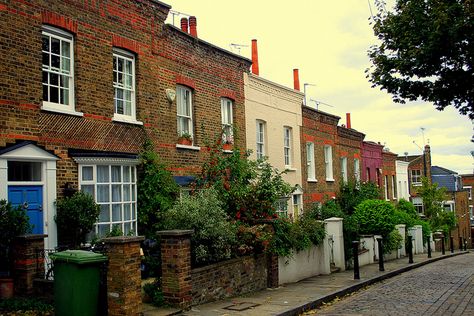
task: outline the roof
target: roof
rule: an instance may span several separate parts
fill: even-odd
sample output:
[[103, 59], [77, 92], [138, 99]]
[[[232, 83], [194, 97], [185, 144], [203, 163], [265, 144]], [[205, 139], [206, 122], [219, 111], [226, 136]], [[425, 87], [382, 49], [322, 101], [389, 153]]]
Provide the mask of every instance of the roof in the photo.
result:
[[410, 162], [418, 158], [422, 157], [422, 155], [409, 155], [405, 156], [399, 155], [397, 159], [398, 160], [403, 161]]
[[16, 144], [2, 148], [0, 150], [0, 155], [1, 155], [29, 145], [33, 145], [41, 149], [59, 159], [61, 159], [51, 151], [47, 150], [43, 147], [38, 145], [36, 142], [32, 141], [20, 141], [16, 143]]
[[454, 171], [442, 167], [436, 166], [432, 166], [431, 168], [431, 172], [433, 176], [436, 175], [458, 175], [458, 173]]
[[178, 34], [184, 35], [194, 40], [198, 43], [216, 50], [220, 51], [220, 52], [230, 56], [241, 60], [249, 64], [249, 66], [253, 62], [249, 59], [240, 55], [234, 53], [203, 40], [201, 38], [192, 36], [192, 35], [181, 30], [181, 29], [170, 24], [165, 24], [166, 27], [173, 31], [178, 32]]

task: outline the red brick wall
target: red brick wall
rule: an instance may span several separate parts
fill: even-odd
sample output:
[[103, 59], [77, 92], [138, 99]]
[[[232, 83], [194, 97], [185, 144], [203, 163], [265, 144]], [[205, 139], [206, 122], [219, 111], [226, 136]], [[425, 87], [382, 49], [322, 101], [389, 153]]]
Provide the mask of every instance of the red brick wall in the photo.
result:
[[[336, 126], [340, 118], [336, 116], [307, 107], [302, 107], [303, 120], [301, 137], [302, 177], [304, 195], [303, 199], [304, 207], [309, 208], [316, 202], [322, 202], [335, 196], [341, 184], [341, 157], [347, 157], [348, 180], [354, 180], [354, 158], [361, 158], [360, 152], [361, 142], [365, 135], [354, 130]], [[307, 182], [307, 163], [306, 142], [313, 142], [315, 151], [315, 165], [317, 182]], [[324, 153], [324, 145], [332, 145], [333, 175], [335, 181], [326, 181], [326, 175]], [[360, 167], [363, 163], [360, 159]]]
[[[384, 180], [387, 175], [387, 189], [388, 195], [387, 199], [394, 203], [396, 202], [397, 186], [397, 182], [396, 178], [393, 184], [392, 177], [396, 176], [396, 163], [397, 155], [390, 152], [382, 151], [383, 164], [382, 169], [382, 175]], [[382, 189], [385, 193], [385, 184], [382, 180]], [[393, 185], [395, 190], [395, 197], [393, 194]]]
[[[0, 7], [0, 56], [0, 148], [25, 139], [34, 141], [62, 158], [58, 163], [58, 189], [67, 181], [77, 185], [77, 166], [68, 156], [67, 150], [71, 148], [132, 153], [138, 153], [147, 134], [152, 138], [157, 150], [175, 174], [196, 173], [207, 154], [207, 150], [193, 151], [176, 149], [176, 103], [167, 102], [165, 89], [175, 89], [177, 81], [183, 77], [194, 84], [194, 94], [195, 144], [205, 147], [205, 139], [216, 136], [221, 129], [220, 96], [232, 96], [235, 100], [234, 123], [243, 136], [245, 132], [243, 73], [250, 68], [250, 61], [215, 48], [172, 27], [163, 25], [169, 8], [151, 0], [135, 1], [102, 0], [92, 1], [52, 0], [13, 0]], [[41, 67], [41, 28], [44, 23], [68, 30], [74, 35], [75, 110], [85, 113], [83, 117], [60, 114], [39, 110], [42, 102]], [[133, 51], [136, 59], [136, 96], [137, 120], [142, 121], [144, 126], [113, 122], [112, 50], [115, 46]], [[245, 147], [245, 137], [240, 137], [237, 145]]]

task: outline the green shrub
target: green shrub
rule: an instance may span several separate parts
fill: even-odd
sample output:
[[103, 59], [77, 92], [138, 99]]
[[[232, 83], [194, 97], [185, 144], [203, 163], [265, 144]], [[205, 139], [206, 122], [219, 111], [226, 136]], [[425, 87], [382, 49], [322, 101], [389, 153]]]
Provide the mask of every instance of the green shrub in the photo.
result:
[[162, 288], [159, 279], [156, 279], [154, 282], [145, 284], [143, 287], [143, 289], [146, 294], [151, 300], [152, 305], [159, 307], [165, 306], [165, 303]]
[[399, 230], [393, 230], [393, 231], [389, 233], [387, 237], [383, 240], [384, 249], [384, 253], [388, 254], [389, 253], [394, 250], [398, 250], [401, 246], [403, 241], [403, 237], [401, 235], [398, 231]]
[[13, 208], [10, 203], [5, 200], [0, 200], [0, 245], [5, 247], [11, 245], [14, 237], [28, 233], [32, 232], [32, 227], [29, 222], [29, 218], [26, 213], [24, 209], [20, 207]]
[[12, 298], [10, 299], [4, 299], [0, 300], [0, 315], [4, 314], [1, 312], [18, 312], [13, 315], [36, 315], [41, 316], [52, 315], [54, 314], [54, 310], [53, 306], [42, 301], [37, 299], [31, 298]]
[[357, 206], [353, 215], [354, 220], [356, 221], [359, 228], [359, 234], [371, 234], [382, 235], [385, 239], [395, 228], [395, 210], [393, 206], [390, 202], [379, 200], [366, 200]]
[[376, 199], [380, 198], [381, 194], [380, 188], [375, 184], [371, 182], [361, 183], [353, 182], [349, 182], [345, 184], [342, 184], [339, 191], [336, 196], [336, 201], [337, 203], [345, 214], [350, 215], [354, 212], [357, 206], [365, 200]]
[[[320, 210], [321, 219], [325, 219], [333, 217], [344, 218], [347, 216], [342, 210], [340, 206], [336, 202], [336, 201], [331, 199], [321, 205]], [[315, 208], [320, 208], [317, 206], [312, 208], [311, 212], [315, 212]]]
[[404, 199], [400, 199], [397, 204], [396, 206], [396, 210], [406, 213], [408, 215], [413, 218], [419, 218], [419, 217], [415, 208], [413, 204], [410, 202]]
[[86, 241], [86, 235], [91, 231], [99, 216], [100, 210], [100, 206], [96, 204], [94, 198], [89, 194], [79, 191], [73, 194], [73, 196], [60, 199], [57, 202], [57, 212], [55, 219], [57, 225], [59, 237], [62, 243], [66, 242], [72, 247], [76, 248], [82, 243]]
[[192, 248], [192, 260], [195, 265], [201, 265], [220, 261], [231, 257], [231, 250], [236, 246], [236, 226], [232, 224], [223, 208], [222, 202], [218, 198], [216, 191], [211, 189], [203, 190], [192, 196], [185, 197], [166, 212], [163, 224], [163, 229], [180, 229], [195, 230], [191, 238]]

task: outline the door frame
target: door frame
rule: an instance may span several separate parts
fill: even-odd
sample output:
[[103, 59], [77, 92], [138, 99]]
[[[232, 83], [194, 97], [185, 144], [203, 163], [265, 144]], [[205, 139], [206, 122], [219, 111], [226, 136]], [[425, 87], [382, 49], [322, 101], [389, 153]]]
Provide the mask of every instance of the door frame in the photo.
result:
[[[52, 249], [57, 247], [57, 230], [54, 218], [56, 214], [56, 207], [55, 202], [57, 197], [56, 178], [56, 163], [59, 159], [58, 157], [41, 148], [30, 142], [23, 142], [0, 151], [0, 199], [8, 200], [8, 187], [11, 185], [41, 185], [43, 188], [43, 233], [48, 236], [45, 239], [45, 249]], [[16, 182], [8, 181], [8, 161], [42, 162], [41, 181], [26, 181]]]

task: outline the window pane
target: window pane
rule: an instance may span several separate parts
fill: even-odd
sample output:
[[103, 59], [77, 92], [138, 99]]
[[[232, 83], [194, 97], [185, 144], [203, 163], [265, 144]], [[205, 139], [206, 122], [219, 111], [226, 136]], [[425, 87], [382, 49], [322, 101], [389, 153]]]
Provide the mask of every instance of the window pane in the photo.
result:
[[52, 37], [51, 40], [51, 53], [59, 55], [60, 53], [60, 40], [56, 38]]
[[69, 74], [70, 72], [70, 59], [66, 58], [62, 58], [62, 62], [61, 67], [62, 73], [64, 73]]
[[109, 185], [97, 185], [97, 202], [109, 202], [110, 199], [109, 194]]
[[54, 103], [59, 103], [59, 89], [56, 87], [50, 87], [50, 93], [49, 100]]
[[62, 53], [61, 51], [62, 56], [66, 57], [70, 57], [70, 46], [69, 42], [63, 41], [62, 42]]
[[100, 183], [105, 183], [109, 182], [109, 166], [106, 166], [101, 165], [97, 166], [97, 182]]
[[59, 76], [58, 74], [50, 73], [50, 84], [55, 86], [59, 86]]
[[8, 181], [41, 181], [41, 175], [42, 163], [38, 162], [30, 162], [12, 161], [8, 161], [7, 165], [8, 171]]
[[135, 185], [136, 184], [132, 185], [131, 191], [132, 195], [132, 201], [136, 201], [135, 194]]
[[55, 55], [51, 55], [51, 67], [55, 68], [59, 70], [60, 68], [60, 57]]
[[100, 204], [100, 209], [99, 222], [109, 222], [110, 220], [110, 206], [107, 204], [102, 204], [101, 206]]
[[124, 226], [124, 235], [128, 235], [132, 229], [131, 228], [132, 223], [125, 223]]
[[119, 72], [123, 72], [123, 59], [119, 58], [117, 58], [117, 69]]
[[124, 182], [130, 182], [130, 166], [123, 166], [123, 174]]
[[121, 196], [121, 185], [119, 184], [117, 185], [112, 185], [112, 202], [120, 202], [122, 201]]
[[93, 167], [91, 166], [84, 166], [86, 167], [82, 167], [82, 180], [85, 181], [89, 181], [93, 180]]
[[49, 59], [50, 55], [47, 53], [42, 53], [42, 62], [43, 66], [45, 66], [49, 68], [50, 64], [50, 60]]
[[42, 38], [42, 50], [48, 52], [49, 52], [49, 36], [43, 35]]
[[112, 221], [115, 222], [120, 221], [122, 220], [121, 205], [122, 204], [113, 204], [112, 207]]
[[131, 196], [129, 195], [131, 194], [130, 189], [130, 185], [124, 184], [123, 187], [123, 201], [130, 201]]
[[132, 220], [135, 220], [136, 218], [136, 204], [132, 203], [131, 208], [132, 206]]
[[131, 210], [130, 203], [129, 205], [128, 203], [123, 205], [124, 209], [124, 220], [130, 220], [131, 218]]
[[43, 85], [43, 101], [49, 101], [48, 93], [49, 89], [47, 85]]
[[106, 234], [110, 232], [110, 225], [108, 224], [103, 224], [98, 226], [98, 235], [101, 237], [105, 237]]
[[121, 166], [113, 166], [111, 167], [112, 175], [112, 182], [120, 182], [121, 180]]
[[[131, 75], [132, 73], [132, 61], [128, 60], [126, 62], [126, 71], [125, 69], [126, 74], [130, 74]], [[131, 76], [130, 77], [131, 80]]]
[[94, 185], [82, 185], [81, 187], [81, 191], [85, 193], [89, 194], [94, 197], [95, 196], [94, 193]]
[[69, 90], [67, 89], [61, 89], [61, 98], [60, 103], [65, 105], [69, 105]]

